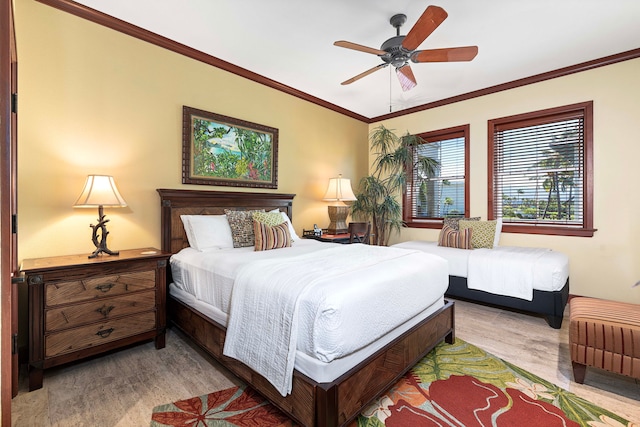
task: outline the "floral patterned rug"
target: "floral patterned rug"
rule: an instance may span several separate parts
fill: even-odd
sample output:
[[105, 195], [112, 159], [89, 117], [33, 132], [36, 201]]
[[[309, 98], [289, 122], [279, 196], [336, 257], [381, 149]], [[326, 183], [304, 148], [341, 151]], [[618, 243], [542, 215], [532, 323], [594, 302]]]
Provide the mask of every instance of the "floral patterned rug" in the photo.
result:
[[[534, 375], [457, 338], [453, 345], [442, 343], [420, 361], [394, 386], [362, 412], [350, 427], [427, 427], [431, 426], [500, 427], [512, 426], [621, 427], [640, 427]], [[290, 420], [249, 388], [237, 387], [160, 406], [153, 409], [151, 426], [200, 427], [224, 426], [253, 427], [296, 426]]]

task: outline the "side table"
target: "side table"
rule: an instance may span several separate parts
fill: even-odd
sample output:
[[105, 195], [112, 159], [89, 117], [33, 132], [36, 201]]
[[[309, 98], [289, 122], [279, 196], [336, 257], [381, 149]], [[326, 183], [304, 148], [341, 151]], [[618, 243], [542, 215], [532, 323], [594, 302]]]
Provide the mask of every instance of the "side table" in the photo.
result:
[[121, 250], [118, 256], [101, 256], [90, 259], [85, 254], [23, 260], [21, 270], [25, 275], [28, 288], [29, 322], [29, 391], [42, 387], [44, 369], [102, 353], [145, 340], [154, 339], [156, 348], [161, 350], [165, 345], [166, 311], [166, 274], [167, 260], [172, 255], [153, 248], [144, 248], [131, 250]]
[[315, 235], [313, 230], [303, 230], [303, 238], [312, 239], [319, 241], [333, 243], [346, 244], [350, 244], [350, 233], [336, 234], [327, 234], [325, 229], [323, 230], [323, 234], [320, 236]]

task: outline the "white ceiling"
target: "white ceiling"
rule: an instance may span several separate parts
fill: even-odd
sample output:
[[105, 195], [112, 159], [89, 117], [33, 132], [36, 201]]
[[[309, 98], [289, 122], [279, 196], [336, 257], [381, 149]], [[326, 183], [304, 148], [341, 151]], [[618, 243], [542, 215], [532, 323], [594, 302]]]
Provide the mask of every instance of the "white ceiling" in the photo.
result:
[[[77, 0], [82, 4], [171, 39], [366, 117], [370, 118], [443, 99], [630, 50], [640, 47], [640, 0], [440, 0], [436, 3], [420, 0], [233, 0], [134, 0]], [[383, 62], [375, 55], [333, 46], [335, 40], [344, 40], [375, 48], [396, 33], [388, 21], [393, 14], [404, 13], [408, 18], [400, 33], [405, 35], [430, 3], [447, 10], [448, 17], [418, 48], [425, 49], [477, 45], [480, 51], [472, 62], [411, 64], [418, 86], [403, 94], [392, 67], [385, 68], [346, 86], [339, 83]]]

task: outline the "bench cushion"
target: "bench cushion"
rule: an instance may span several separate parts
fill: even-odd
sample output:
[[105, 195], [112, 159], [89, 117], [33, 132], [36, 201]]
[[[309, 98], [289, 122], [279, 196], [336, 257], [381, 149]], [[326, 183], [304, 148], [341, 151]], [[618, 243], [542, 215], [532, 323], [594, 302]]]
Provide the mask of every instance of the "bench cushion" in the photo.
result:
[[570, 349], [572, 362], [594, 367], [640, 379], [640, 305], [583, 297], [577, 297], [570, 300]]

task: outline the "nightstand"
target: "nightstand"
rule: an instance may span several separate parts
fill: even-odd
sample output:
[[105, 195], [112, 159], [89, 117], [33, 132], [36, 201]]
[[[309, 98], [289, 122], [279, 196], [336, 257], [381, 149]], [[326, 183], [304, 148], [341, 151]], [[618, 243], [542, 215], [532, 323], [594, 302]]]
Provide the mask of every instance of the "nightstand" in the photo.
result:
[[29, 319], [29, 391], [42, 387], [44, 369], [96, 355], [138, 342], [154, 338], [157, 350], [165, 347], [166, 308], [166, 273], [167, 261], [171, 254], [152, 248], [122, 250], [118, 256], [101, 256], [91, 259], [85, 254], [23, 260], [21, 271], [25, 274], [28, 291]]
[[323, 230], [323, 234], [320, 236], [316, 236], [313, 230], [303, 230], [303, 238], [312, 239], [324, 242], [336, 243], [345, 244], [350, 244], [350, 233], [336, 234], [325, 234], [327, 230]]

